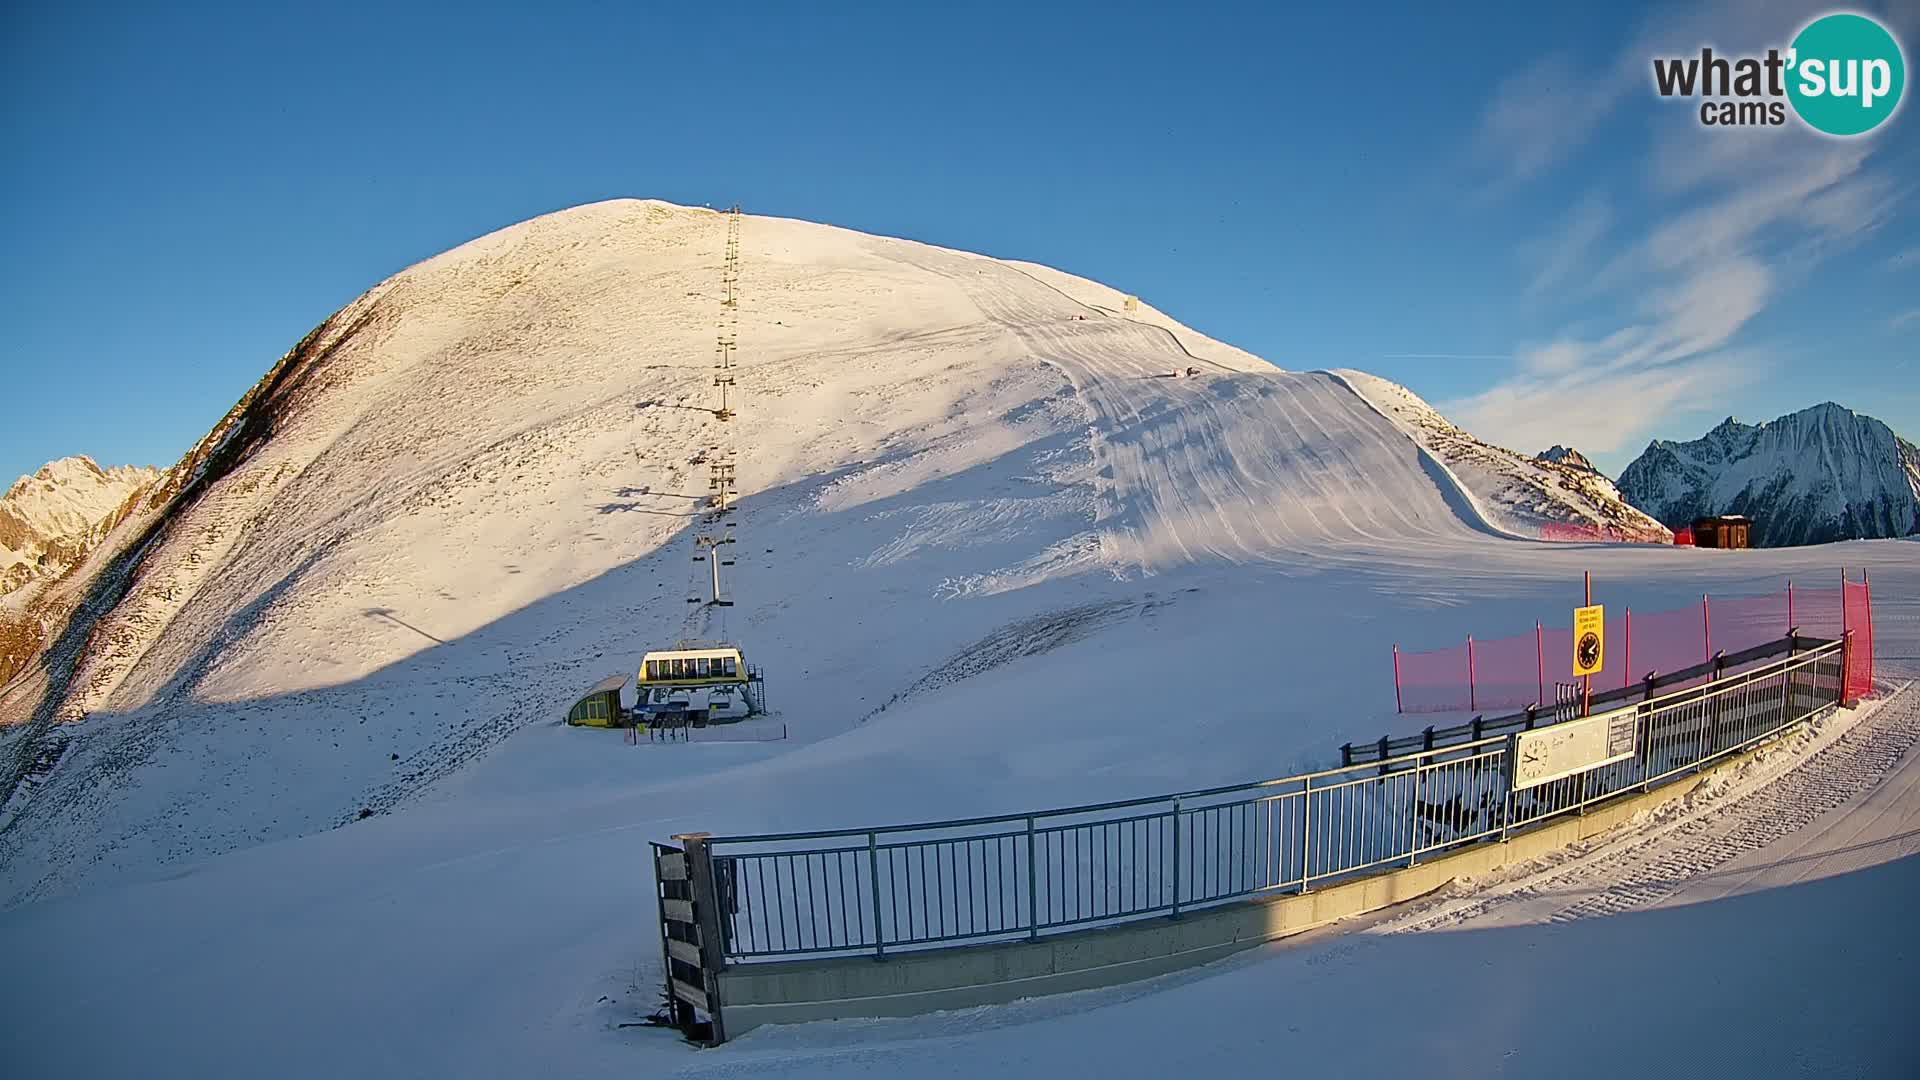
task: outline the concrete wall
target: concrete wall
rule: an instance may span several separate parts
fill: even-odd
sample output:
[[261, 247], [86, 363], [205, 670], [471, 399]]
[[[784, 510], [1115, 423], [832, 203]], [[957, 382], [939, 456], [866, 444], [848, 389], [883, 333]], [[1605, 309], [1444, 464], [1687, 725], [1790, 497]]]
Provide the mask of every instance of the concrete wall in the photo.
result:
[[1105, 928], [1058, 934], [1025, 941], [868, 956], [736, 965], [717, 978], [727, 1034], [735, 1036], [763, 1024], [846, 1018], [905, 1016], [1118, 984], [1201, 965], [1256, 945], [1418, 897], [1460, 877], [1481, 875], [1508, 865], [1528, 861], [1613, 828], [1636, 814], [1688, 796], [1702, 777], [1694, 776], [1590, 809], [1586, 814], [1557, 819], [1501, 840], [1480, 843], [1411, 867], [1323, 887], [1301, 895], [1275, 896]]

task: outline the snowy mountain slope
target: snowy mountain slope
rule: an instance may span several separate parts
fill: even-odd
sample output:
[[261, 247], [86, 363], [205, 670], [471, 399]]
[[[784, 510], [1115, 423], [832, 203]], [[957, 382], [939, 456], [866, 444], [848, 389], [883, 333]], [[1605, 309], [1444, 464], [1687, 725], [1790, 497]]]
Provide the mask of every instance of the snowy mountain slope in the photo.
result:
[[[1136, 604], [1154, 578], [1195, 568], [1364, 566], [1376, 548], [1444, 567], [1487, 537], [1413, 442], [1331, 375], [1284, 373], [1142, 307], [1140, 320], [1107, 311], [1119, 294], [1055, 271], [795, 221], [750, 217], [744, 224], [734, 421], [716, 420], [713, 369], [725, 224], [721, 214], [628, 200], [578, 208], [494, 233], [395, 275], [338, 313], [297, 347], [120, 532], [92, 578], [115, 586], [74, 600], [64, 656], [0, 698], [10, 719], [38, 718], [44, 738], [72, 739], [59, 768], [15, 803], [0, 840], [8, 896], [26, 898], [107, 876], [323, 828], [418, 793], [525, 723], [557, 715], [582, 686], [681, 636], [736, 637], [771, 674], [775, 702], [800, 741], [829, 737], [970, 649], [1039, 617], [1111, 600]], [[723, 445], [734, 452], [740, 501], [734, 609], [687, 604], [704, 579], [687, 543], [706, 500], [706, 462]], [[1118, 703], [1102, 676], [1066, 686], [1081, 701]]]
[[1533, 458], [1482, 442], [1456, 426], [1407, 388], [1364, 372], [1342, 370], [1337, 374], [1443, 463], [1474, 496], [1481, 509], [1500, 529], [1519, 536], [1539, 536], [1542, 525], [1558, 523], [1593, 526], [1627, 537], [1642, 537], [1651, 542], [1669, 542], [1670, 534], [1660, 523], [1626, 502], [1614, 485], [1571, 450], [1566, 461], [1544, 456]]
[[19, 478], [0, 499], [0, 595], [11, 593], [31, 581], [57, 576], [80, 559], [119, 520], [132, 496], [159, 477], [157, 468], [128, 466], [103, 469], [90, 458], [80, 455], [50, 462], [32, 475]]
[[1920, 530], [1920, 451], [1878, 420], [1828, 402], [1757, 425], [1742, 424], [1731, 416], [1699, 439], [1688, 442], [1655, 441], [1622, 472], [1620, 489], [1633, 503], [1676, 528], [1703, 514], [1742, 514], [1753, 518], [1752, 543], [1770, 546], [1819, 543], [1842, 539], [1906, 536]]

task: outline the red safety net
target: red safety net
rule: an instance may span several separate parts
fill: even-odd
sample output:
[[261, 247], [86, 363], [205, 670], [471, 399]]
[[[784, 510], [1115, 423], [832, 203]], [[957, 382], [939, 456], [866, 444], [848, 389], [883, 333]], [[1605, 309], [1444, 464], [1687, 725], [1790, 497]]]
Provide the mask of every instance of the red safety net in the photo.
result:
[[1873, 682], [1873, 625], [1869, 582], [1864, 579], [1861, 583], [1842, 582], [1842, 606], [1846, 629], [1851, 635], [1852, 642], [1845, 682], [1845, 695], [1848, 701], [1871, 694]]
[[1476, 707], [1471, 690], [1473, 683], [1468, 670], [1468, 648], [1463, 644], [1454, 648], [1402, 654], [1396, 650], [1395, 667], [1397, 704], [1401, 712], [1438, 712], [1469, 711]]
[[1540, 540], [1564, 542], [1652, 543], [1667, 544], [1671, 540], [1665, 533], [1656, 531], [1640, 532], [1616, 527], [1585, 523], [1561, 522], [1545, 522], [1540, 525], [1538, 531]]
[[[1842, 588], [1811, 589], [1792, 586], [1780, 593], [1745, 597], [1704, 597], [1689, 607], [1650, 613], [1623, 609], [1607, 618], [1603, 674], [1595, 677], [1596, 687], [1624, 686], [1658, 672], [1675, 672], [1782, 638], [1795, 626], [1803, 636], [1836, 640], [1849, 630], [1854, 635], [1847, 678], [1849, 698], [1869, 693], [1872, 683], [1871, 605], [1868, 584], [1845, 582]], [[1418, 652], [1394, 650], [1397, 703], [1402, 713], [1476, 711], [1551, 703], [1556, 683], [1571, 680], [1573, 633], [1568, 627], [1537, 628], [1521, 635], [1471, 640], [1450, 648]]]
[[1695, 539], [1691, 526], [1674, 531], [1672, 543], [1677, 546], [1695, 546]]

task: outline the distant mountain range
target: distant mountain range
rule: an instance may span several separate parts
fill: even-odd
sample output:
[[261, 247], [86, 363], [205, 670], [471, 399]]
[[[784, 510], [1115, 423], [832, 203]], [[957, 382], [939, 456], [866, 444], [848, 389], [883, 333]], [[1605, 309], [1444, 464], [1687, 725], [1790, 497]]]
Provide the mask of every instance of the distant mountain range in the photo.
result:
[[1753, 426], [1730, 417], [1699, 439], [1686, 442], [1656, 440], [1621, 473], [1618, 489], [1629, 502], [1675, 529], [1707, 514], [1741, 514], [1753, 519], [1752, 535], [1755, 545], [1782, 546], [1865, 538], [1900, 537], [1920, 532], [1920, 448], [1895, 434], [1884, 422], [1829, 402]]
[[11, 593], [34, 581], [57, 576], [81, 559], [119, 522], [133, 497], [161, 475], [158, 469], [129, 466], [103, 468], [86, 455], [58, 459], [14, 483], [0, 499], [0, 595]]

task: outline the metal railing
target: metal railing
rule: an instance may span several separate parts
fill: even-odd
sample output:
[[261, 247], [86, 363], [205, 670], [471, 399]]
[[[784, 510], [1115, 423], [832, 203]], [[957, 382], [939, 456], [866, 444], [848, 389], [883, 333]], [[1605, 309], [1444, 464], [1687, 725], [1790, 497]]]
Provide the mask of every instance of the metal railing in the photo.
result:
[[1801, 641], [1807, 652], [1635, 704], [1636, 750], [1631, 757], [1524, 790], [1511, 789], [1511, 736], [1490, 737], [1348, 767], [1222, 788], [1030, 813], [875, 828], [708, 838], [720, 933], [727, 963], [808, 955], [871, 954], [1019, 938], [1170, 915], [1259, 895], [1296, 891], [1401, 866], [1658, 784], [1778, 736], [1842, 699], [1846, 643]]

